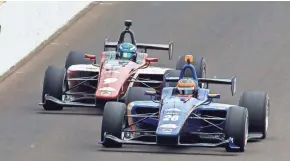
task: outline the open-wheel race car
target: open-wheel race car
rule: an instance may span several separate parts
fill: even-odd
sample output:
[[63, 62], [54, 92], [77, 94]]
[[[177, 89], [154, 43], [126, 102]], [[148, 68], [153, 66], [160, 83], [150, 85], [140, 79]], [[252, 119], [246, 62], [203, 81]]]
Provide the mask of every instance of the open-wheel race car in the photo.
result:
[[[270, 107], [268, 94], [263, 92], [256, 92], [252, 91], [243, 93], [240, 98], [239, 104], [235, 105], [213, 102], [213, 99], [219, 99], [221, 94], [212, 94], [209, 89], [198, 87], [197, 83], [214, 84], [223, 84], [231, 86], [232, 95], [234, 95], [236, 90], [236, 77], [228, 79], [197, 78], [195, 68], [189, 63], [193, 60], [193, 56], [184, 56], [188, 64], [184, 65], [182, 69], [178, 71], [174, 70], [168, 71], [169, 74], [164, 76], [163, 88], [160, 92], [151, 88], [137, 87], [130, 87], [127, 99], [125, 103], [117, 102], [107, 102], [104, 109], [101, 132], [101, 144], [105, 147], [122, 147], [122, 144], [156, 145], [165, 146], [211, 147], [225, 147], [226, 151], [231, 152], [244, 152], [248, 140], [257, 139], [265, 139], [267, 134], [269, 110]], [[192, 72], [192, 78], [185, 78], [184, 74], [187, 69]]]
[[[105, 104], [108, 101], [117, 101], [124, 102], [127, 96], [128, 88], [133, 87], [151, 87], [157, 90], [161, 88], [163, 77], [165, 73], [169, 68], [151, 66], [151, 63], [158, 62], [158, 58], [152, 58], [148, 57], [147, 50], [161, 50], [168, 51], [169, 59], [171, 59], [173, 55], [173, 42], [171, 42], [167, 45], [161, 44], [154, 44], [136, 43], [135, 36], [129, 27], [133, 24], [130, 20], [126, 20], [125, 23], [126, 28], [120, 35], [118, 42], [110, 42], [106, 38], [104, 45], [104, 52], [101, 53], [100, 64], [96, 64], [97, 56], [73, 51], [68, 54], [64, 68], [50, 66], [46, 69], [43, 83], [42, 102], [41, 104], [45, 110], [61, 110], [65, 107], [94, 107]], [[197, 57], [198, 62], [192, 65], [201, 70], [198, 71], [198, 77], [204, 77], [206, 68], [204, 59]], [[180, 57], [176, 65], [176, 69], [180, 69], [185, 62], [181, 61], [184, 57]], [[127, 33], [131, 39], [130, 43], [125, 43], [125, 37]]]

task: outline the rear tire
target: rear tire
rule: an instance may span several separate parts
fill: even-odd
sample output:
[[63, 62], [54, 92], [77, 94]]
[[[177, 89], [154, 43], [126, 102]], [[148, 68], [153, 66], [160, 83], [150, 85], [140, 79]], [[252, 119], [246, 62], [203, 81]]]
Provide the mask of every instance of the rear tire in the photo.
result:
[[248, 112], [246, 108], [242, 107], [232, 106], [234, 107], [230, 107], [227, 112], [226, 119], [225, 131], [226, 139], [231, 138], [229, 137], [233, 138], [234, 143], [235, 145], [241, 147], [238, 149], [231, 148], [228, 144], [225, 148], [227, 152], [244, 152], [247, 143], [248, 131]]
[[85, 54], [80, 52], [74, 51], [70, 51], [68, 55], [67, 56], [65, 64], [65, 68], [68, 69], [70, 66], [80, 64], [91, 64], [90, 60], [89, 59], [85, 59]]
[[153, 88], [137, 87], [130, 87], [128, 90], [127, 97], [126, 95], [125, 102], [123, 102], [127, 105], [132, 102], [135, 101], [152, 101], [151, 96], [145, 95], [145, 91], [148, 90], [154, 90]]
[[[164, 74], [164, 78], [162, 79], [165, 79], [165, 77], [179, 77], [180, 76], [180, 72], [182, 71], [179, 70], [166, 70]], [[176, 87], [177, 83], [178, 82], [168, 82], [168, 87]]]
[[[107, 102], [104, 108], [104, 111], [102, 121], [101, 136], [101, 140], [104, 141], [104, 133], [106, 133], [114, 136], [120, 139], [122, 139], [122, 133], [124, 126], [126, 122], [125, 116], [126, 112], [126, 106], [124, 103], [116, 102]], [[122, 144], [109, 140], [106, 141], [102, 143], [103, 146], [108, 148], [111, 147], [121, 148], [122, 146]]]
[[[46, 70], [45, 73], [43, 85], [42, 100], [43, 103], [45, 100], [45, 95], [47, 94], [56, 98], [60, 100], [62, 100], [63, 86], [64, 78], [66, 70], [63, 68], [58, 68], [53, 66], [49, 66]], [[45, 105], [43, 105], [43, 108], [46, 110], [62, 110], [63, 108], [62, 106], [55, 103], [47, 100]]]
[[245, 92], [241, 95], [239, 103], [239, 106], [247, 108], [249, 112], [249, 132], [253, 132], [262, 133], [262, 138], [260, 139], [265, 139], [267, 135], [268, 128], [268, 124], [270, 105], [270, 100], [268, 94], [263, 92], [255, 92], [249, 91], [251, 92]]
[[[90, 60], [89, 59], [85, 59], [85, 54], [80, 52], [74, 51], [70, 51], [67, 56], [65, 64], [65, 68], [67, 71], [69, 67], [73, 65], [84, 64], [91, 64]], [[90, 76], [89, 73], [83, 72], [77, 72], [76, 78], [77, 77], [88, 77]], [[69, 89], [69, 86], [67, 80], [65, 83], [66, 89]], [[94, 60], [94, 63], [96, 63], [96, 60]]]
[[[192, 64], [195, 68], [196, 70], [197, 78], [205, 78], [206, 76], [206, 63], [204, 58], [202, 57], [197, 56], [193, 56], [194, 62]], [[186, 63], [184, 59], [185, 59], [185, 56], [180, 56], [177, 61], [176, 68], [176, 70], [181, 70], [185, 63]], [[192, 77], [192, 73], [190, 71], [186, 70], [184, 76], [187, 77]], [[204, 84], [200, 83], [199, 82], [199, 87], [203, 88], [204, 86]]]

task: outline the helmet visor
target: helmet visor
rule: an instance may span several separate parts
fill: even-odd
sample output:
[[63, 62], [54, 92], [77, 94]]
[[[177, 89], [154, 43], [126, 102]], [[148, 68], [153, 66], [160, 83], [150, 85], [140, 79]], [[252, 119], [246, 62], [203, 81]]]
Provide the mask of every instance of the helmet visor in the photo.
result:
[[124, 59], [128, 60], [132, 58], [133, 54], [134, 53], [124, 52], [122, 53], [121, 54], [121, 58]]
[[177, 89], [179, 93], [179, 94], [184, 95], [192, 95], [194, 90], [194, 88], [190, 87], [192, 88], [179, 88]]

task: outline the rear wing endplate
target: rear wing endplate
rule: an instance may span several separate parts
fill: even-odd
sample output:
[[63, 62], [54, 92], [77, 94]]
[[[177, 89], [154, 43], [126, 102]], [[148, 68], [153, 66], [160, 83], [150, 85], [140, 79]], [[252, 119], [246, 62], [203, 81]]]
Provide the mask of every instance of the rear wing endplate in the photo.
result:
[[[236, 92], [236, 76], [235, 76], [230, 79], [224, 79], [208, 78], [198, 78], [198, 82], [200, 83], [204, 83], [208, 85], [209, 84], [215, 84], [226, 85], [230, 85], [231, 87], [231, 93], [233, 96]], [[166, 77], [165, 80], [167, 82], [178, 82], [179, 78], [180, 77]]]
[[[145, 53], [147, 53], [147, 50], [159, 50], [168, 51], [169, 59], [170, 60], [172, 59], [173, 53], [173, 42], [168, 43], [170, 44], [152, 44], [140, 43], [136, 43], [136, 45], [137, 49], [141, 49], [145, 50]], [[104, 51], [107, 51], [108, 48], [113, 48], [117, 49], [118, 43], [119, 42], [110, 42], [109, 43], [108, 38], [107, 38], [104, 43]]]

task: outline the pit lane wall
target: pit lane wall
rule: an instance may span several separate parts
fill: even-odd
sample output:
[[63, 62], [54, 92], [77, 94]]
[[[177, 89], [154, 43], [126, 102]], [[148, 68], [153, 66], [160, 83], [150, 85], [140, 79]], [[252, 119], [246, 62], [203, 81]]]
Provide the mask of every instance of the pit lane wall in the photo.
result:
[[0, 4], [0, 23], [1, 27], [0, 36], [0, 76], [29, 54], [43, 42], [55, 33], [58, 29], [62, 27], [71, 19], [78, 13], [83, 9], [87, 7], [92, 1], [61, 1], [63, 2], [55, 1], [36, 1], [32, 2], [24, 1], [7, 1], [3, 4], [3, 0]]

